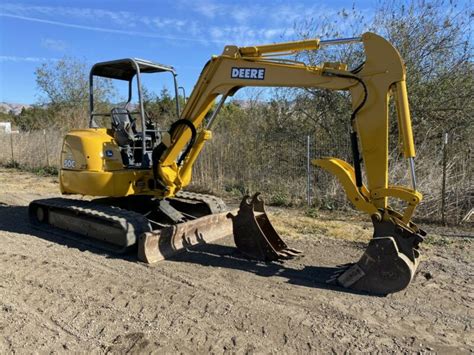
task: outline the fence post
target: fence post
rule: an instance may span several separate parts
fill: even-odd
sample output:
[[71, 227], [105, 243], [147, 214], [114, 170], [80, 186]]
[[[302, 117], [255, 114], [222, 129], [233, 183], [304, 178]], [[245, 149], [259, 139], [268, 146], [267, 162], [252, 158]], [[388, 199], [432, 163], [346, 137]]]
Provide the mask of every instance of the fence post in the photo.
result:
[[448, 133], [445, 133], [443, 139], [443, 159], [442, 166], [443, 164], [442, 179], [442, 188], [441, 205], [442, 223], [444, 226], [446, 222], [445, 215], [445, 205], [446, 185], [447, 155], [448, 137]]
[[14, 156], [13, 143], [13, 134], [14, 133], [10, 132], [10, 137], [11, 153], [11, 161], [13, 164], [14, 160]]
[[49, 158], [48, 143], [47, 145], [46, 131], [47, 130], [43, 129], [44, 142], [45, 146], [46, 162], [48, 168], [50, 165]]
[[308, 206], [311, 206], [312, 201], [311, 200], [311, 165], [310, 148], [311, 144], [310, 135], [307, 135], [307, 202]]

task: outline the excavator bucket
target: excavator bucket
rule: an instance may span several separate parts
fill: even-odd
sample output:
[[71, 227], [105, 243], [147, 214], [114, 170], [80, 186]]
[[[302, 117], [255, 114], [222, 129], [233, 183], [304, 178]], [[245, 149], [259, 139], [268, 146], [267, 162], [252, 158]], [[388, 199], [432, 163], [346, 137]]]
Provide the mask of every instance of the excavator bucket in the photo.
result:
[[426, 233], [412, 224], [403, 226], [395, 217], [385, 221], [379, 221], [373, 218], [374, 230], [374, 235], [365, 252], [357, 263], [349, 264], [340, 267], [327, 283], [336, 284], [343, 287], [375, 294], [384, 295], [402, 290], [407, 287], [413, 278], [419, 263], [420, 255], [418, 248]]
[[[411, 222], [408, 226], [401, 222], [396, 213], [380, 221], [375, 218], [373, 219], [374, 235], [366, 250], [358, 262], [340, 266], [328, 282], [346, 288], [373, 294], [384, 295], [402, 290], [407, 287], [413, 278], [419, 263], [420, 255], [418, 248], [426, 233]], [[289, 248], [274, 229], [265, 211], [263, 200], [258, 193], [251, 197], [245, 196], [236, 215], [229, 214], [233, 224], [234, 240], [237, 247], [243, 254], [252, 259], [264, 261], [270, 261], [293, 258], [302, 252]]]
[[251, 197], [246, 195], [241, 202], [240, 207], [236, 215], [229, 214], [233, 224], [234, 240], [237, 247], [243, 254], [252, 259], [266, 261], [272, 261], [280, 259], [288, 259], [293, 258], [302, 253], [295, 249], [289, 248], [283, 241], [273, 227], [265, 211], [263, 199], [257, 193]]

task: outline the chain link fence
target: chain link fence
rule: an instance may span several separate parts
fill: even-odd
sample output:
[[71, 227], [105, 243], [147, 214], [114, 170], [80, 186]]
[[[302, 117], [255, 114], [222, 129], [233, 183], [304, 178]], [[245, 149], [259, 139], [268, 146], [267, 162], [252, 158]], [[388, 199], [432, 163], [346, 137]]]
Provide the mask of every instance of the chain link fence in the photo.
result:
[[[263, 193], [267, 202], [278, 205], [295, 206], [307, 205], [312, 207], [331, 209], [345, 209], [351, 206], [342, 187], [334, 176], [311, 163], [313, 159], [324, 157], [335, 157], [352, 163], [349, 134], [329, 137], [315, 134], [293, 134], [272, 132], [241, 137], [231, 137], [222, 133], [206, 145], [198, 160], [194, 171], [193, 186], [198, 189], [218, 194], [231, 194], [239, 198], [245, 194], [259, 191]], [[416, 213], [417, 218], [444, 223], [461, 223], [473, 208], [474, 192], [472, 161], [472, 150], [449, 149], [449, 145], [445, 145], [440, 149], [433, 150], [429, 147], [420, 147], [418, 153], [417, 170], [417, 189], [422, 192], [424, 198]], [[411, 186], [408, 164], [397, 149], [392, 149], [389, 159], [389, 184], [407, 186]], [[403, 208], [403, 204], [389, 198], [389, 203], [396, 208]]]
[[230, 139], [224, 135], [220, 135], [207, 144], [197, 162], [194, 174], [193, 186], [217, 193], [226, 192], [240, 197], [244, 194], [258, 191], [262, 192], [269, 203], [280, 205], [307, 205], [319, 207], [335, 208], [348, 207], [344, 193], [334, 177], [322, 170], [313, 166], [312, 160], [316, 158], [333, 156], [350, 161], [350, 147], [343, 136], [332, 140], [321, 140], [315, 135], [279, 133], [272, 132], [257, 134], [251, 139], [247, 136]]
[[8, 164], [15, 165], [31, 169], [36, 169], [48, 167], [58, 168], [59, 159], [63, 136], [63, 132], [56, 130], [41, 130], [37, 131], [25, 132], [6, 134], [0, 134], [0, 163], [4, 165]]
[[[291, 206], [310, 206], [318, 208], [337, 209], [351, 208], [341, 185], [336, 178], [322, 169], [314, 166], [310, 161], [320, 157], [337, 157], [348, 162], [352, 161], [350, 144], [348, 136], [342, 135], [329, 138], [316, 135], [271, 132], [238, 136], [223, 133], [217, 134], [205, 147], [195, 164], [191, 188], [237, 199], [248, 193], [261, 192], [268, 204]], [[420, 159], [417, 166], [418, 188], [425, 196], [415, 215], [426, 220], [453, 223], [459, 223], [471, 212], [474, 193], [472, 158], [472, 150], [460, 151], [450, 150], [448, 144], [436, 150], [429, 149], [418, 151]], [[64, 131], [42, 131], [0, 134], [0, 164], [38, 170], [46, 167], [59, 168], [59, 159]], [[409, 185], [407, 171], [406, 160], [392, 156], [389, 176], [392, 184]]]

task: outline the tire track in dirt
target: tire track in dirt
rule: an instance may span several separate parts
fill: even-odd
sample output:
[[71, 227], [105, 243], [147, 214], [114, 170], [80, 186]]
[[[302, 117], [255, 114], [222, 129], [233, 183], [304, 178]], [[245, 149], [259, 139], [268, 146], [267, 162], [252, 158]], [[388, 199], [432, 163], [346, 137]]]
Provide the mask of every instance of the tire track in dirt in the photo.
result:
[[[212, 274], [213, 283], [211, 287], [207, 286], [203, 281], [202, 276], [196, 276], [194, 272], [189, 273], [182, 270], [191, 270], [186, 263], [176, 263], [171, 274], [167, 271], [168, 267], [162, 266], [158, 268], [152, 267], [146, 267], [128, 262], [128, 261], [111, 259], [112, 266], [101, 269], [97, 269], [98, 260], [104, 260], [104, 256], [81, 252], [86, 257], [79, 259], [73, 258], [74, 262], [70, 265], [62, 265], [62, 263], [49, 262], [48, 271], [58, 275], [76, 273], [76, 269], [82, 269], [86, 268], [86, 273], [92, 268], [96, 274], [94, 283], [98, 283], [103, 278], [107, 278], [110, 276], [117, 277], [121, 268], [115, 265], [117, 262], [121, 264], [134, 265], [126, 270], [135, 270], [140, 269], [140, 271], [146, 270], [135, 280], [134, 286], [137, 287], [137, 280], [141, 280], [151, 278], [149, 282], [141, 287], [149, 294], [155, 284], [159, 281], [164, 282], [160, 278], [164, 278], [174, 281], [167, 285], [163, 285], [162, 289], [175, 289], [176, 292], [165, 294], [156, 294], [156, 290], [151, 292], [151, 295], [163, 299], [163, 296], [168, 296], [169, 300], [168, 305], [163, 305], [165, 308], [171, 304], [175, 303], [174, 314], [169, 325], [169, 329], [178, 326], [187, 327], [187, 333], [183, 336], [183, 340], [190, 339], [191, 343], [202, 344], [198, 339], [205, 339], [208, 333], [208, 331], [203, 335], [194, 329], [195, 325], [199, 322], [202, 324], [205, 318], [217, 305], [214, 299], [224, 299], [229, 304], [233, 304], [233, 311], [228, 309], [227, 313], [238, 315], [245, 314], [246, 316], [239, 325], [235, 327], [237, 331], [245, 329], [250, 329], [257, 328], [264, 329], [275, 320], [270, 317], [265, 316], [266, 310], [261, 314], [251, 317], [247, 315], [256, 312], [253, 308], [259, 309], [268, 305], [269, 298], [267, 293], [261, 293], [267, 288], [263, 287], [257, 288], [253, 287], [249, 287], [247, 291], [246, 297], [235, 297], [235, 289], [231, 292], [227, 291], [223, 292], [221, 286], [227, 282], [222, 277], [218, 277], [219, 272]], [[313, 319], [308, 321], [308, 310], [315, 310], [314, 302], [307, 305], [298, 301], [294, 301], [281, 295], [280, 301], [274, 298], [272, 299], [270, 312], [275, 312], [283, 314], [287, 317], [290, 333], [297, 330], [301, 334], [304, 327], [308, 327], [313, 337], [317, 328], [314, 324], [324, 323], [324, 332], [333, 332], [333, 337], [338, 337], [340, 332], [336, 331], [341, 328], [340, 319], [344, 319], [344, 314], [340, 312], [331, 305], [325, 306], [326, 312], [318, 306], [317, 313], [322, 315], [329, 314], [334, 318], [335, 315], [338, 322], [332, 323], [318, 317], [313, 317]], [[113, 307], [120, 309], [129, 308], [131, 312], [135, 314], [142, 311], [143, 307], [133, 305], [138, 296], [131, 296], [121, 290], [124, 285], [120, 285], [110, 294], [120, 296], [118, 302], [112, 297]], [[291, 339], [299, 344], [301, 339], [282, 333], [279, 337], [283, 346], [291, 346], [292, 342], [287, 339]], [[197, 316], [189, 316], [184, 313], [187, 309], [200, 310]], [[36, 257], [26, 262], [35, 270], [39, 270], [39, 265], [34, 265]], [[213, 330], [212, 326], [216, 321], [211, 313], [211, 321], [204, 324], [206, 328], [208, 327]], [[191, 289], [192, 293], [185, 296], [189, 298], [177, 299], [178, 294], [181, 298]], [[131, 271], [122, 274], [128, 278], [135, 273]], [[36, 279], [41, 277], [41, 273], [34, 274], [28, 273]], [[365, 322], [361, 325], [358, 325], [359, 332], [366, 327]], [[78, 324], [78, 328], [88, 328], [87, 324]], [[17, 259], [24, 260], [25, 256], [19, 255], [14, 255]], [[56, 251], [50, 249], [52, 256], [59, 256]], [[132, 317], [131, 321], [141, 321], [140, 317]], [[244, 306], [251, 299], [252, 307]], [[232, 344], [237, 341], [235, 336], [231, 336]], [[74, 318], [65, 319], [66, 322], [74, 322]], [[100, 303], [100, 298], [91, 300], [96, 303]], [[217, 309], [216, 314], [225, 313], [221, 310]], [[288, 291], [291, 287], [285, 287], [284, 293]], [[5, 260], [9, 264], [15, 264], [9, 260]], [[319, 300], [327, 301], [326, 296]], [[354, 319], [349, 318], [348, 322], [354, 322]], [[175, 284], [179, 284], [181, 287], [177, 289]], [[272, 293], [275, 289], [268, 287]], [[97, 293], [102, 293], [100, 289], [95, 291]], [[316, 345], [321, 349], [322, 343]], [[365, 328], [365, 332], [370, 335], [369, 331]], [[255, 322], [255, 317], [261, 322]], [[66, 292], [73, 292], [72, 288]], [[59, 311], [64, 312], [61, 306]], [[254, 332], [253, 336], [260, 335]], [[159, 318], [157, 313], [154, 318]], [[80, 260], [79, 264], [74, 260]], [[291, 307], [297, 307], [296, 311]], [[182, 312], [177, 312], [176, 308], [180, 310]], [[308, 347], [312, 347], [310, 341]], [[62, 279], [60, 283], [64, 286]], [[306, 294], [308, 290], [302, 291]], [[376, 323], [382, 321], [377, 319]], [[187, 291], [182, 290], [183, 286]], [[155, 276], [159, 274], [159, 279]], [[176, 303], [181, 304], [176, 307]], [[368, 316], [364, 314], [364, 319]], [[328, 337], [328, 343], [331, 338]], [[344, 339], [348, 341], [351, 339]]]
[[[0, 297], [0, 352], [68, 351], [75, 352], [158, 352], [165, 353], [188, 352], [240, 353], [253, 352], [313, 353], [342, 352], [418, 352], [429, 351], [467, 353], [473, 348], [472, 334], [472, 245], [456, 243], [454, 247], [432, 246], [423, 251], [426, 257], [414, 281], [406, 291], [384, 298], [347, 293], [337, 289], [327, 289], [321, 281], [326, 267], [357, 259], [363, 251], [362, 244], [330, 239], [322, 235], [300, 237], [288, 243], [306, 252], [305, 258], [278, 264], [258, 264], [241, 259], [231, 246], [231, 241], [186, 253], [154, 266], [147, 266], [136, 262], [133, 257], [116, 258], [58, 235], [34, 230], [27, 226], [25, 207], [0, 207]], [[20, 204], [24, 204], [29, 200], [22, 194]], [[19, 196], [9, 196], [11, 204]], [[9, 189], [21, 190], [10, 185]]]

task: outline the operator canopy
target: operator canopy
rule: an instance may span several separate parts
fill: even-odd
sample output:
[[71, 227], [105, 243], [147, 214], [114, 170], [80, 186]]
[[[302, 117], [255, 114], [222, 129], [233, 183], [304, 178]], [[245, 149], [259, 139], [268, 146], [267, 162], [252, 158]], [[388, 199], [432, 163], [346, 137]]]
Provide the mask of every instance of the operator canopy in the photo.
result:
[[91, 76], [97, 76], [121, 80], [129, 81], [137, 74], [137, 68], [139, 68], [140, 73], [146, 73], [169, 72], [175, 74], [175, 71], [173, 67], [151, 62], [143, 59], [133, 58], [127, 58], [116, 60], [98, 63], [93, 66], [90, 73]]

